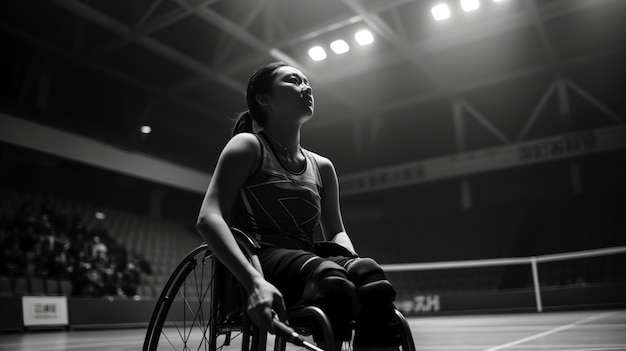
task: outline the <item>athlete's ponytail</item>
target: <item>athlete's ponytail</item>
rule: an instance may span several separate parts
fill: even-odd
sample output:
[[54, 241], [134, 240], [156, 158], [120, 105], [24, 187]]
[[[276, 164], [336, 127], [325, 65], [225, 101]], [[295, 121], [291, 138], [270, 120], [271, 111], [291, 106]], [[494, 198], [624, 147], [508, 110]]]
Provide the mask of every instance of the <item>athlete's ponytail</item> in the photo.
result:
[[260, 94], [267, 94], [271, 92], [275, 70], [287, 64], [280, 62], [274, 62], [260, 67], [250, 78], [246, 92], [246, 102], [249, 109], [237, 115], [233, 131], [233, 136], [239, 133], [246, 132], [254, 132], [254, 121], [260, 127], [264, 126], [266, 117], [263, 109], [257, 100], [256, 96]]
[[236, 118], [235, 124], [233, 128], [233, 136], [237, 134], [246, 132], [251, 133], [254, 131], [253, 124], [253, 118], [249, 110], [240, 113]]

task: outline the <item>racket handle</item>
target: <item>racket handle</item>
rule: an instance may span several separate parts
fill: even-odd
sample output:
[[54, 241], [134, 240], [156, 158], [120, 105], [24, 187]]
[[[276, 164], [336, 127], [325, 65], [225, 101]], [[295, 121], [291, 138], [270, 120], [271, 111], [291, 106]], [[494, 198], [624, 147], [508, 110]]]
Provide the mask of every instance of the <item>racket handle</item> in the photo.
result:
[[303, 337], [298, 334], [295, 330], [275, 317], [273, 320], [273, 323], [276, 334], [289, 342], [294, 344], [298, 346], [304, 346], [304, 341]]

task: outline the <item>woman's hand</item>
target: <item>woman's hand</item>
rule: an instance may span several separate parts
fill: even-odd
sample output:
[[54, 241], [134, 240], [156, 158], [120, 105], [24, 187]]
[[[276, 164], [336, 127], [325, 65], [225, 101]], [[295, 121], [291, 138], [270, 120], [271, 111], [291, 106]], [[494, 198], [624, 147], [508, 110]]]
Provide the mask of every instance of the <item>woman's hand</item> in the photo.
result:
[[248, 302], [247, 312], [252, 321], [262, 330], [266, 330], [273, 334], [275, 333], [272, 321], [273, 320], [272, 307], [277, 314], [280, 320], [283, 321], [286, 319], [286, 310], [282, 295], [275, 286], [271, 284], [264, 279], [259, 279], [253, 283], [252, 290], [249, 294], [247, 304]]

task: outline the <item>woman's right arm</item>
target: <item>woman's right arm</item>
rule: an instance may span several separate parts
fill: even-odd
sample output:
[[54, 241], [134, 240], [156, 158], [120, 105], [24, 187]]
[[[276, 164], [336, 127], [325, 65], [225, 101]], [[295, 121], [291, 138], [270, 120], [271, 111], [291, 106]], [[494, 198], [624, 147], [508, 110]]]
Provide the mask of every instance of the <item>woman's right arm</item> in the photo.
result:
[[197, 230], [217, 257], [240, 282], [248, 294], [249, 314], [257, 325], [273, 332], [271, 308], [275, 308], [280, 317], [284, 317], [285, 311], [282, 296], [274, 286], [265, 281], [261, 274], [250, 264], [235, 240], [226, 221], [229, 216], [236, 199], [247, 178], [255, 171], [259, 164], [261, 151], [259, 142], [253, 134], [241, 133], [233, 137], [224, 148], [220, 156], [201, 207], [197, 223]]

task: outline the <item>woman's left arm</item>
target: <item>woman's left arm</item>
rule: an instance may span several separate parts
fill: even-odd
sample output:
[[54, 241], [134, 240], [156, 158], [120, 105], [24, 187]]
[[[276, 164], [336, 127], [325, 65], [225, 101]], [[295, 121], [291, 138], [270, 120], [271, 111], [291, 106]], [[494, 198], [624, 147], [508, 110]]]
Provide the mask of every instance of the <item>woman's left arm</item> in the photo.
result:
[[326, 240], [332, 241], [345, 247], [351, 252], [356, 254], [353, 244], [345, 229], [341, 213], [339, 198], [339, 187], [337, 175], [334, 167], [331, 161], [318, 155], [317, 159], [322, 179], [323, 185], [321, 195], [321, 206], [322, 204], [321, 221], [325, 241]]

